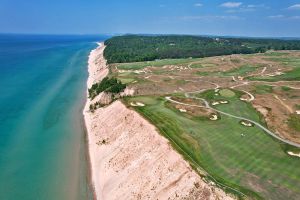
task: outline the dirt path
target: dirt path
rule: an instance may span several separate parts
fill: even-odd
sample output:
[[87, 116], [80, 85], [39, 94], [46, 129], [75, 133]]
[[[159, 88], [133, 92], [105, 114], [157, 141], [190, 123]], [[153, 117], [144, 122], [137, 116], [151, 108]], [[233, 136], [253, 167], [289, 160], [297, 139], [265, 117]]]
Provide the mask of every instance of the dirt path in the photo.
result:
[[244, 85], [248, 85], [250, 82], [246, 81], [242, 83], [234, 86], [229, 87], [232, 89], [233, 89], [237, 87], [244, 86]]
[[250, 92], [243, 90], [241, 90], [250, 96], [250, 100], [249, 98], [248, 102], [254, 101], [252, 100], [255, 100], [254, 94], [253, 96]]
[[273, 95], [280, 103], [280, 104], [286, 108], [290, 113], [293, 113], [293, 109], [284, 102], [282, 102], [284, 101], [277, 96], [278, 95]]
[[262, 71], [261, 70], [260, 75], [263, 75], [264, 73], [267, 69], [267, 67], [264, 67]]

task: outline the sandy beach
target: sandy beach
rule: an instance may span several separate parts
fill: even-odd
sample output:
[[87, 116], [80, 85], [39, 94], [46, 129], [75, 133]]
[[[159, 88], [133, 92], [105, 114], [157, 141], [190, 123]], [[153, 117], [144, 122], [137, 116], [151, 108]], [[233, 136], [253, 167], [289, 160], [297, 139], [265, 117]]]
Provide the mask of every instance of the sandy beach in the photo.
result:
[[[128, 108], [119, 100], [114, 102], [108, 106], [98, 109], [93, 113], [89, 111], [90, 100], [88, 99], [83, 112], [87, 130], [92, 179], [96, 198], [101, 200], [142, 199], [233, 199], [233, 198], [211, 184], [206, 183], [190, 166], [183, 158], [180, 154], [173, 150], [168, 140], [159, 134], [154, 126], [134, 111]], [[88, 87], [104, 78], [109, 72], [103, 54], [105, 47], [103, 43], [98, 48], [92, 51], [89, 57], [89, 75], [87, 83]]]

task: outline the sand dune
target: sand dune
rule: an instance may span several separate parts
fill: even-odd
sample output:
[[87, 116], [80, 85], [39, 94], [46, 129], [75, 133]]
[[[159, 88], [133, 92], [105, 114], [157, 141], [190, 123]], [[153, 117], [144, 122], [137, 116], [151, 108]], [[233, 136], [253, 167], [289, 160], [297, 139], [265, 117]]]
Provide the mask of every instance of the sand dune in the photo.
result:
[[[138, 199], [233, 199], [221, 190], [203, 181], [198, 174], [193, 171], [189, 165], [180, 154], [173, 150], [167, 139], [166, 139], [158, 133], [155, 127], [134, 111], [129, 109], [120, 101], [116, 101], [107, 107], [98, 109], [93, 113], [88, 111], [90, 101], [88, 100], [85, 107], [84, 115], [88, 133], [89, 143], [89, 150], [92, 172], [92, 179], [94, 186], [97, 199], [105, 200]], [[108, 74], [108, 70], [103, 56], [104, 44], [91, 52], [89, 60], [89, 74], [88, 87], [100, 80]]]

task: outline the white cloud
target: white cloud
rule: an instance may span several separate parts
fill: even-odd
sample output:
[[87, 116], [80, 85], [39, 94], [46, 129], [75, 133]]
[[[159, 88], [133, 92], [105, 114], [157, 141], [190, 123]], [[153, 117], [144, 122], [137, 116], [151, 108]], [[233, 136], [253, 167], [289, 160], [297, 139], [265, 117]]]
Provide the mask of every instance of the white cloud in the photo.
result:
[[273, 16], [268, 16], [269, 19], [282, 19], [286, 17], [283, 15], [271, 15]]
[[251, 8], [240, 8], [238, 9], [232, 9], [226, 10], [226, 13], [239, 13], [248, 12], [257, 11], [255, 9]]
[[300, 16], [292, 16], [278, 15], [274, 15], [272, 16], [268, 16], [269, 19], [273, 19], [288, 20], [300, 20]]
[[256, 5], [247, 5], [248, 8], [256, 8], [258, 6]]
[[197, 3], [193, 5], [196, 7], [202, 7], [204, 5], [200, 3]]
[[239, 20], [244, 18], [242, 18], [237, 16], [227, 15], [201, 15], [197, 16], [187, 16], [181, 17], [181, 19], [186, 20]]
[[288, 18], [290, 19], [294, 19], [299, 20], [300, 18], [300, 16], [298, 15], [294, 16]]
[[289, 7], [288, 8], [288, 9], [295, 10], [300, 10], [300, 4], [297, 4], [293, 5]]
[[256, 4], [258, 5], [252, 4], [247, 5], [248, 8], [267, 8], [269, 7], [265, 6], [265, 4]]
[[230, 8], [238, 8], [239, 7], [244, 3], [240, 2], [226, 2], [220, 5], [221, 7]]
[[260, 9], [269, 9], [269, 7], [268, 7], [263, 4], [249, 4], [247, 5], [240, 5], [239, 7], [233, 8], [227, 8], [229, 9], [224, 12], [229, 13], [239, 13], [248, 12], [252, 12], [256, 11]]

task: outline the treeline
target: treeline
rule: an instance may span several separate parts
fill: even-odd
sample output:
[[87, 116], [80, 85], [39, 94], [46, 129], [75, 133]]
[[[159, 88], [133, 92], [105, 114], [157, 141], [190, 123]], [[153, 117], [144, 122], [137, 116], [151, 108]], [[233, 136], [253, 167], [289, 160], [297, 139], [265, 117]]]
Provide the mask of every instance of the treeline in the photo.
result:
[[126, 87], [126, 84], [122, 84], [121, 81], [120, 81], [113, 77], [114, 78], [111, 78], [105, 77], [101, 82], [93, 84], [91, 88], [89, 89], [88, 90], [89, 94], [89, 98], [93, 99], [94, 98], [103, 91], [108, 92], [115, 94], [122, 92], [123, 92]]
[[268, 50], [300, 50], [300, 41], [298, 40], [261, 39], [247, 38], [218, 38], [194, 36], [182, 36], [178, 35], [162, 36], [152, 36], [130, 35], [123, 36], [114, 37], [105, 41], [106, 48], [104, 52], [105, 57], [109, 63], [122, 63], [129, 62], [150, 61], [158, 59], [177, 58], [187, 58], [191, 57], [196, 58], [235, 54], [243, 54], [262, 53]]

